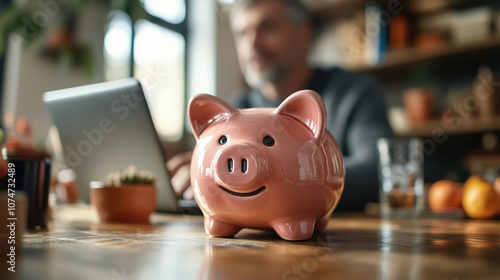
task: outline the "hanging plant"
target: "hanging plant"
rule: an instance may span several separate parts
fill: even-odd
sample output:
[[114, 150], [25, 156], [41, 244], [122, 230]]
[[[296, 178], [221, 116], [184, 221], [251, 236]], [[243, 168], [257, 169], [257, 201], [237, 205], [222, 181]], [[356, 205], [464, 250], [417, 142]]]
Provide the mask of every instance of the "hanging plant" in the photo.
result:
[[[6, 50], [7, 44], [11, 43], [19, 46], [33, 42], [40, 37], [46, 27], [43, 21], [47, 21], [53, 18], [59, 21], [57, 25], [49, 30], [48, 42], [44, 44], [40, 52], [42, 56], [67, 68], [81, 68], [87, 75], [91, 75], [94, 67], [92, 51], [87, 45], [76, 41], [76, 25], [79, 15], [83, 8], [93, 1], [77, 0], [73, 0], [65, 4], [61, 4], [54, 2], [56, 6], [52, 6], [52, 11], [40, 8], [39, 10], [33, 11], [24, 5], [12, 4], [0, 12], [0, 56], [4, 54]], [[145, 18], [148, 16], [139, 0], [106, 0], [108, 1], [96, 1], [105, 5], [108, 10], [121, 10], [128, 14], [134, 22], [139, 18]], [[19, 36], [10, 36], [15, 33]]]
[[[0, 12], [0, 55], [4, 54], [9, 40], [12, 33], [23, 33], [23, 27], [30, 26], [34, 26], [32, 18], [32, 14], [27, 10], [17, 6], [13, 5]], [[31, 42], [38, 37], [41, 32], [37, 31], [38, 32], [34, 32], [28, 36], [24, 36], [23, 43], [27, 43]]]

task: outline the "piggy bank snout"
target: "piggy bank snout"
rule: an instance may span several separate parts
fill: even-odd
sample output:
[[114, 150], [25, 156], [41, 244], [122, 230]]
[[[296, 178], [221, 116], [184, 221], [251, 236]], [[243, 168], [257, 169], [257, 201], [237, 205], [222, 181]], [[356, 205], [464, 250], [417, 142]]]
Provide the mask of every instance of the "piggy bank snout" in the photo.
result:
[[254, 186], [257, 184], [264, 175], [261, 166], [262, 166], [261, 159], [254, 147], [248, 144], [235, 144], [237, 145], [228, 146], [221, 149], [216, 159], [214, 171], [215, 171], [216, 178], [219, 184], [227, 188], [236, 190]]

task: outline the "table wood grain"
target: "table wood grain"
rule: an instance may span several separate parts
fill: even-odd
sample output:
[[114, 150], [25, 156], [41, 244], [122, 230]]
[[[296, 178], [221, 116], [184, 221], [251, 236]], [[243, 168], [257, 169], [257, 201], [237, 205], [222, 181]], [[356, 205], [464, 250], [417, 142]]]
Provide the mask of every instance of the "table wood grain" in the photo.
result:
[[243, 230], [233, 238], [210, 238], [203, 232], [203, 220], [201, 216], [154, 214], [149, 225], [114, 224], [99, 224], [93, 210], [86, 205], [74, 206], [62, 206], [55, 210], [54, 220], [49, 223], [48, 229], [30, 230], [24, 234], [20, 269], [16, 275], [19, 279], [108, 279], [125, 280], [148, 279], [279, 279], [301, 280], [306, 279], [416, 279], [459, 280], [500, 279], [500, 220], [484, 221], [461, 219], [415, 218], [388, 218], [370, 217], [360, 214], [334, 213], [326, 230], [316, 234], [309, 240], [297, 242], [284, 241], [271, 231]]

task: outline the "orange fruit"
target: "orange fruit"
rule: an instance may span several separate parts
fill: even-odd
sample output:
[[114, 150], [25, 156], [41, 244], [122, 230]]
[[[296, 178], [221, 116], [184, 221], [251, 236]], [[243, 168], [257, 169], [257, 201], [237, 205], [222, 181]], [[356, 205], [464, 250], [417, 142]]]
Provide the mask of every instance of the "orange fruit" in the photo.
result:
[[432, 184], [428, 192], [428, 200], [430, 209], [434, 212], [444, 212], [453, 210], [460, 209], [461, 205], [462, 195], [462, 190], [460, 184], [450, 180], [441, 180]]
[[464, 210], [469, 217], [473, 218], [482, 219], [486, 219], [494, 217], [500, 210], [500, 198], [493, 188], [491, 184], [485, 181], [480, 178], [475, 178], [469, 182], [470, 178], [466, 181], [470, 183], [464, 187], [462, 202]]
[[483, 181], [483, 180], [480, 176], [476, 175], [473, 175], [468, 178], [464, 184], [463, 189], [464, 193], [469, 187], [469, 186], [473, 186], [479, 183], [480, 185]]
[[[497, 177], [494, 182], [494, 185], [493, 186], [495, 191], [500, 198], [500, 177]], [[500, 206], [498, 210], [498, 215], [500, 215]]]
[[500, 194], [500, 177], [497, 177], [494, 182], [493, 185], [494, 189], [499, 196]]

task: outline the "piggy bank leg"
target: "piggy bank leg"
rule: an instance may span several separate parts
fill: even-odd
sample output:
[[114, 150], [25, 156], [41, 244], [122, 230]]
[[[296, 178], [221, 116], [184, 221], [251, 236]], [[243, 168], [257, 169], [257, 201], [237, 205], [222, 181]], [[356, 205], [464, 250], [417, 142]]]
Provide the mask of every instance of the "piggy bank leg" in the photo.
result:
[[226, 237], [233, 236], [238, 233], [241, 229], [241, 227], [219, 221], [209, 216], [205, 216], [204, 221], [204, 225], [205, 231], [208, 235], [216, 237]]
[[272, 226], [273, 228], [280, 237], [286, 240], [303, 240], [308, 239], [312, 237], [315, 226], [315, 219], [302, 219], [300, 220], [287, 221], [282, 223], [278, 223]]
[[329, 217], [329, 216], [322, 219], [317, 222], [316, 222], [314, 230], [316, 231], [320, 231], [324, 230], [327, 226], [329, 221]]

